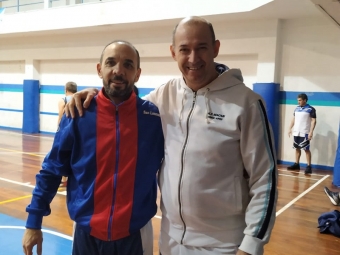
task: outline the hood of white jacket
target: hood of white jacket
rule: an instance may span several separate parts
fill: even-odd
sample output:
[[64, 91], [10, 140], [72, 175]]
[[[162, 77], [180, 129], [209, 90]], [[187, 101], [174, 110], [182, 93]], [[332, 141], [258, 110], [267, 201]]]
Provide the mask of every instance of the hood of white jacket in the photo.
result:
[[[243, 84], [243, 77], [240, 69], [230, 69], [228, 70], [227, 70], [221, 74], [214, 80], [210, 83], [204, 87], [198, 90], [197, 92], [204, 91], [216, 91], [225, 89], [241, 84]], [[191, 90], [186, 84], [184, 78], [181, 83], [181, 86], [185, 89]]]
[[[206, 115], [206, 123], [209, 124], [210, 122], [209, 118], [208, 113], [211, 112], [209, 101], [210, 100], [209, 95], [211, 92], [223, 90], [239, 85], [244, 85], [243, 82], [243, 77], [240, 69], [231, 69], [227, 70], [221, 74], [214, 80], [210, 83], [196, 92], [198, 94], [204, 94], [205, 99]], [[193, 93], [192, 89], [187, 86], [183, 78], [182, 77], [180, 84], [180, 85], [184, 91], [183, 97], [182, 100], [182, 107], [180, 113], [180, 121], [182, 120], [183, 114], [182, 116], [185, 100], [185, 94], [188, 93]]]

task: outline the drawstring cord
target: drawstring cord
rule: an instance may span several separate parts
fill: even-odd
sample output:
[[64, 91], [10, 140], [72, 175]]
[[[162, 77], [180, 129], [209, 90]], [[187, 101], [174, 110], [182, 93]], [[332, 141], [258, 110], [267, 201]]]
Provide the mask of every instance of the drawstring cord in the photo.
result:
[[210, 92], [210, 88], [208, 88], [207, 87], [206, 92], [204, 96], [206, 108], [206, 121], [209, 125], [210, 121], [208, 113], [212, 112], [211, 111], [210, 109], [208, 99], [209, 101], [208, 94]]
[[183, 133], [181, 122], [182, 122], [184, 107], [185, 94], [186, 90], [184, 87], [184, 92], [182, 96], [181, 105], [181, 109], [179, 119], [179, 125]]

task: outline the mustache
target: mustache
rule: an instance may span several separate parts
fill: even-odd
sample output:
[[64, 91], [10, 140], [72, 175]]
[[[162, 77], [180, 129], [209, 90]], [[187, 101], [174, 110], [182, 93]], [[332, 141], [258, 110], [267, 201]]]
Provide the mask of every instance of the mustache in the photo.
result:
[[113, 82], [117, 81], [120, 82], [128, 82], [121, 76], [115, 76], [111, 78], [110, 81]]

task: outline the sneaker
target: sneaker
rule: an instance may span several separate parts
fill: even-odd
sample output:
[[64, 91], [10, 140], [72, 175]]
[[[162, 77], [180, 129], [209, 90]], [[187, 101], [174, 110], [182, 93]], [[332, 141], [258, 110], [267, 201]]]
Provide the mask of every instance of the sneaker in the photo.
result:
[[332, 204], [337, 205], [339, 205], [340, 203], [339, 192], [334, 192], [330, 191], [327, 187], [324, 187], [324, 191], [329, 198], [332, 203]]
[[307, 167], [306, 165], [305, 174], [312, 174], [312, 169], [310, 165], [308, 165]]
[[299, 163], [294, 163], [294, 164], [286, 168], [289, 170], [300, 170], [300, 166]]

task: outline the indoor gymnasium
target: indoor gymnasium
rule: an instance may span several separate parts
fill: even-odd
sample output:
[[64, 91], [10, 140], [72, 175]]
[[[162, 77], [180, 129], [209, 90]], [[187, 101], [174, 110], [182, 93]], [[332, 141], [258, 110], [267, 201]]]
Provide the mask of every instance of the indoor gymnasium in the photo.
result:
[[[340, 170], [340, 0], [334, 0], [121, 0], [0, 0], [0, 255], [38, 254], [51, 255], [159, 255], [215, 255], [219, 254], [248, 255], [340, 255], [340, 215], [339, 211]], [[85, 100], [87, 91], [94, 97], [85, 110], [78, 102], [84, 116], [62, 117], [65, 106], [69, 112], [74, 110], [73, 93]], [[90, 252], [89, 248], [108, 244], [116, 247]], [[132, 108], [119, 116], [119, 110], [130, 104]], [[102, 214], [108, 215], [107, 219], [100, 218]]]

